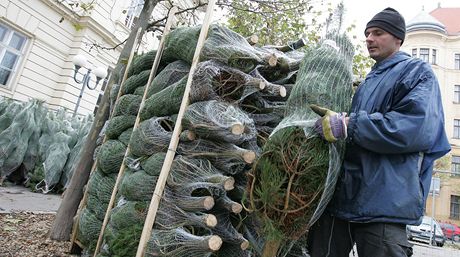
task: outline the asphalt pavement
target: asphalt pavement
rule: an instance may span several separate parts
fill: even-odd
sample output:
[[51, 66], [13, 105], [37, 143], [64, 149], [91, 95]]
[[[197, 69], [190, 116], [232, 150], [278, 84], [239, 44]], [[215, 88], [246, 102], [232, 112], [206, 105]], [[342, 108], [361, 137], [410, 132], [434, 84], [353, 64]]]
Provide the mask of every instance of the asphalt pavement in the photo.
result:
[[28, 211], [26, 212], [47, 213], [56, 213], [62, 200], [61, 195], [53, 194], [47, 194], [37, 193], [31, 192], [31, 190], [22, 186], [10, 185], [4, 185], [0, 187], [0, 213], [21, 212]]

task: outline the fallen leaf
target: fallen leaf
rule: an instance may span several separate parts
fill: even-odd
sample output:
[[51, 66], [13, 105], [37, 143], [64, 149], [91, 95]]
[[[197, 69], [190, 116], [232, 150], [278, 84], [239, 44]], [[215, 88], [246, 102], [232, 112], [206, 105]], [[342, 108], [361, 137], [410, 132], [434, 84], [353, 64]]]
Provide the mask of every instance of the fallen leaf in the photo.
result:
[[16, 219], [13, 218], [9, 219], [5, 219], [5, 222], [11, 223], [17, 225], [15, 224], [19, 224], [19, 223], [24, 221], [20, 219]]
[[11, 226], [5, 225], [3, 228], [4, 231], [15, 231], [16, 229], [16, 228]]

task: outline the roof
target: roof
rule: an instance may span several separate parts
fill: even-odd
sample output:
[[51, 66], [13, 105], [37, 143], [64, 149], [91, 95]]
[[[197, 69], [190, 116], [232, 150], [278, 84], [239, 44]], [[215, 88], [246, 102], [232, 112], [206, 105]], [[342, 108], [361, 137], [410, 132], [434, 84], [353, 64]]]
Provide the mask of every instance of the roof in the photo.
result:
[[445, 34], [447, 34], [446, 28], [444, 24], [431, 15], [424, 11], [421, 11], [417, 16], [412, 19], [407, 23], [406, 28], [407, 32], [415, 31], [420, 30], [430, 30], [439, 32]]
[[445, 25], [448, 35], [460, 35], [460, 8], [441, 8], [439, 7], [429, 13], [432, 16]]

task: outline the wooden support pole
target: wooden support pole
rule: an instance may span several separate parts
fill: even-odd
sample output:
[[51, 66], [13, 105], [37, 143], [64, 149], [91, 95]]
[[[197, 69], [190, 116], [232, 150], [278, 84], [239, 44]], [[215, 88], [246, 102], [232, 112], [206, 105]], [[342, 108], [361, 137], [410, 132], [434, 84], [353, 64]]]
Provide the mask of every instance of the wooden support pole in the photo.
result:
[[[77, 213], [77, 218], [73, 225], [71, 239], [71, 254], [73, 251], [73, 249], [75, 249], [74, 245], [76, 241], [76, 238], [78, 234], [79, 219], [78, 217], [80, 214], [80, 210], [86, 206], [86, 204], [88, 197], [88, 187], [87, 185], [82, 199], [79, 206]], [[132, 63], [132, 62], [134, 55], [135, 50], [138, 43], [138, 39], [142, 28], [139, 28], [137, 32], [136, 31], [136, 36], [134, 40], [133, 46], [131, 50], [122, 80], [121, 84], [116, 100], [118, 100], [121, 94], [124, 83], [127, 77], [128, 71]], [[97, 165], [97, 159], [93, 164], [93, 165], [90, 172], [91, 175], [96, 169]], [[104, 143], [108, 140], [106, 135], [103, 140], [103, 144]], [[109, 120], [111, 116], [112, 118], [113, 113], [109, 113]]]
[[215, 0], [209, 0], [206, 13], [200, 33], [192, 62], [187, 82], [181, 104], [175, 125], [173, 133], [163, 165], [151, 200], [146, 220], [144, 225], [136, 255], [136, 257], [143, 257], [149, 238], [150, 238], [156, 215], [160, 202], [173, 160], [182, 128], [181, 124], [184, 114], [189, 102], [189, 97], [193, 75], [199, 60], [202, 48], [208, 32], [215, 4]]
[[[158, 48], [150, 73], [148, 81], [144, 91], [143, 97], [140, 105], [138, 114], [133, 128], [133, 132], [139, 127], [140, 121], [140, 116], [139, 114], [143, 107], [147, 94], [150, 85], [153, 78], [156, 74], [161, 58], [163, 51], [165, 39], [170, 30], [175, 15], [178, 10], [176, 6], [173, 6], [170, 11]], [[115, 184], [113, 188], [110, 201], [108, 205], [102, 225], [99, 235], [96, 247], [94, 253], [94, 257], [98, 256], [102, 242], [104, 231], [108, 223], [112, 208], [114, 204], [119, 185], [123, 177], [126, 165], [125, 164], [126, 159], [130, 152], [130, 145], [128, 145], [127, 149], [124, 156]], [[126, 79], [128, 69], [126, 69], [125, 74], [123, 80]], [[121, 87], [117, 97], [118, 98], [121, 93]], [[131, 136], [132, 137], [134, 133], [132, 133]]]

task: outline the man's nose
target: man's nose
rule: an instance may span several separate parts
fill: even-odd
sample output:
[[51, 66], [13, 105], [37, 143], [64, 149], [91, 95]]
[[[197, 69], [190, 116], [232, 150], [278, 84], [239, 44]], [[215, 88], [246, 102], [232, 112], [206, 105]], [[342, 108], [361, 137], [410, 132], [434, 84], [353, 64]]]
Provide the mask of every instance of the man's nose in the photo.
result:
[[372, 33], [369, 33], [366, 37], [366, 42], [369, 41], [373, 41], [374, 40], [373, 37]]

